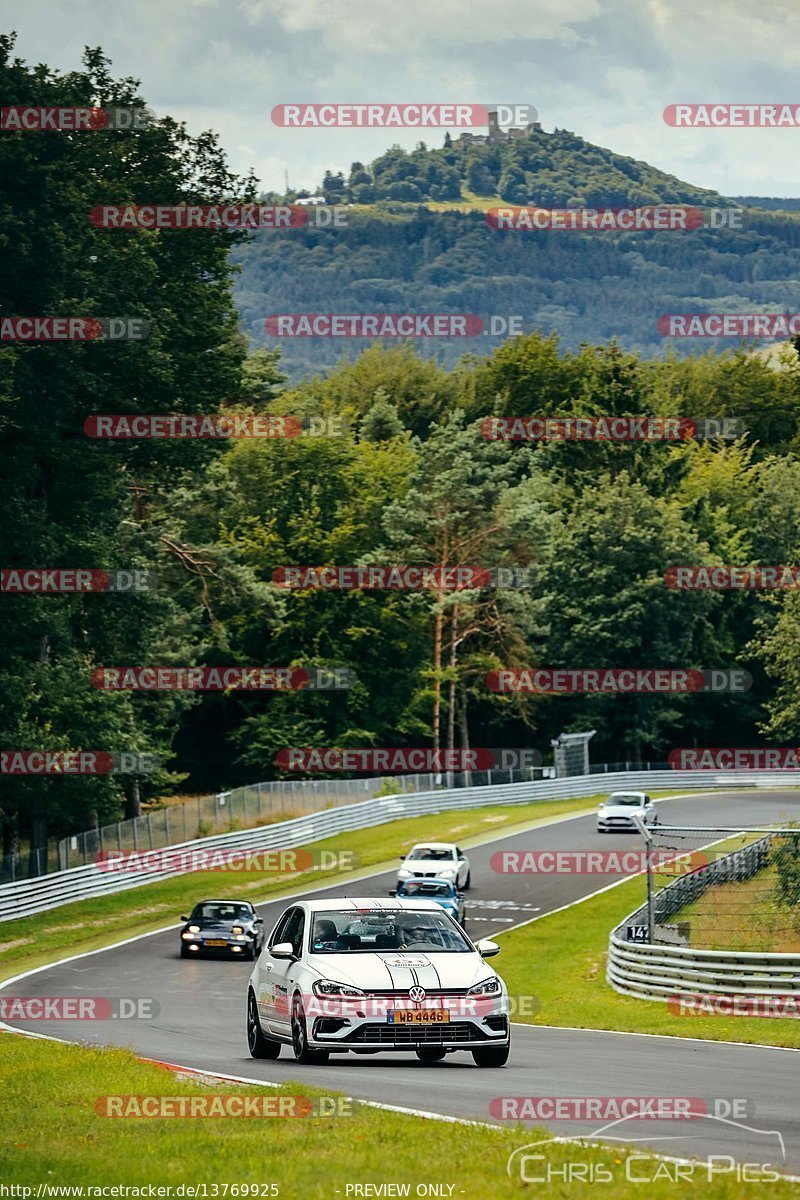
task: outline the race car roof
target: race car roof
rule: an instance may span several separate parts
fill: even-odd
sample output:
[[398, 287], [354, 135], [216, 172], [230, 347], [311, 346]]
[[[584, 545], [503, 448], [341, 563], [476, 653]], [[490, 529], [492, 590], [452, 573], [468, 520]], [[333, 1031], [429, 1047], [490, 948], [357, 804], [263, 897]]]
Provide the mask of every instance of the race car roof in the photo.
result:
[[432, 900], [422, 899], [404, 899], [368, 897], [364, 898], [335, 898], [320, 900], [312, 900], [303, 902], [310, 912], [341, 911], [361, 912], [366, 911], [388, 911], [401, 909], [440, 911], [441, 906]]

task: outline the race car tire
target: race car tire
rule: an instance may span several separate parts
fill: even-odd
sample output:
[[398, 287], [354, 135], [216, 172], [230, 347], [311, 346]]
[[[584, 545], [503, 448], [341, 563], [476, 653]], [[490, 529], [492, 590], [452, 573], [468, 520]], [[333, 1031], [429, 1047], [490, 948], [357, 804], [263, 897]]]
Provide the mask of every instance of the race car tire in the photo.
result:
[[446, 1050], [439, 1047], [418, 1047], [415, 1052], [419, 1060], [423, 1063], [430, 1064], [440, 1061], [446, 1057]]
[[510, 1043], [502, 1046], [492, 1046], [476, 1048], [472, 1052], [476, 1066], [494, 1068], [505, 1066], [509, 1057], [510, 1049]]
[[250, 1055], [254, 1058], [277, 1059], [280, 1053], [281, 1044], [265, 1037], [261, 1028], [254, 992], [251, 989], [248, 993], [247, 1016], [247, 1038]]
[[318, 1050], [309, 1048], [308, 1043], [306, 1019], [301, 997], [295, 994], [292, 1006], [291, 1027], [293, 1051], [297, 1062], [304, 1065], [320, 1065], [328, 1062], [329, 1054], [328, 1050]]

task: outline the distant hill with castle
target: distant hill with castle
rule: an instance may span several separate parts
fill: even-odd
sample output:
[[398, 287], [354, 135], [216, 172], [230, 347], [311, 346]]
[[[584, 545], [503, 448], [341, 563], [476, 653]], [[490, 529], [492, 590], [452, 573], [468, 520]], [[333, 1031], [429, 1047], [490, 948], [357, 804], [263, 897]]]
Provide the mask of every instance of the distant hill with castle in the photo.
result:
[[[488, 198], [515, 204], [536, 204], [544, 207], [631, 206], [665, 203], [692, 203], [719, 206], [730, 203], [715, 192], [691, 185], [646, 163], [590, 143], [568, 130], [545, 131], [538, 120], [519, 128], [502, 129], [495, 111], [490, 111], [487, 133], [463, 132], [454, 139], [448, 131], [441, 147], [429, 147], [422, 141], [410, 152], [394, 144], [370, 164], [354, 162], [348, 176], [328, 171], [316, 193], [328, 203], [375, 204], [390, 202], [419, 204]], [[310, 198], [307, 192], [288, 194], [286, 198]]]

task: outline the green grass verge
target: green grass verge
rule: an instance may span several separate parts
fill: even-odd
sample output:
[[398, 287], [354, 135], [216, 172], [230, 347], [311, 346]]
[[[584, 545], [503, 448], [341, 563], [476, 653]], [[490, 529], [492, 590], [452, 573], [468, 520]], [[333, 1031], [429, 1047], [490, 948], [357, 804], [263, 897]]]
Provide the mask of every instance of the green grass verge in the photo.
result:
[[[0, 979], [53, 960], [64, 950], [76, 953], [97, 949], [123, 938], [154, 930], [175, 921], [196, 902], [212, 895], [245, 898], [255, 902], [342, 878], [336, 869], [291, 875], [252, 871], [244, 875], [225, 871], [195, 872], [177, 878], [146, 884], [117, 893], [64, 905], [49, 912], [4, 923], [0, 937]], [[397, 821], [341, 835], [313, 843], [312, 850], [352, 851], [360, 870], [348, 879], [395, 867], [402, 851], [425, 837], [457, 841], [467, 847], [500, 834], [566, 814], [594, 811], [599, 797], [539, 802], [516, 806], [488, 806], [472, 810], [455, 810]]]
[[542, 1007], [532, 1016], [519, 1015], [515, 1019], [534, 1024], [660, 1034], [716, 1040], [761, 1043], [784, 1047], [800, 1048], [800, 1021], [789, 1018], [769, 1018], [672, 1015], [664, 1003], [626, 997], [613, 990], [605, 981], [607, 948], [610, 930], [645, 901], [645, 878], [636, 877], [564, 911], [543, 916], [517, 929], [494, 935], [503, 949], [497, 965], [513, 996], [535, 996]]
[[768, 866], [748, 880], [711, 886], [699, 899], [683, 907], [671, 920], [691, 922], [691, 945], [716, 950], [739, 950], [796, 954], [800, 953], [800, 913], [792, 904], [778, 902], [778, 872], [776, 866]]
[[[454, 1200], [541, 1194], [570, 1198], [586, 1196], [586, 1182], [556, 1183], [535, 1190], [506, 1175], [506, 1163], [513, 1150], [550, 1136], [546, 1131], [503, 1127], [486, 1128], [441, 1122], [363, 1107], [349, 1116], [284, 1118], [252, 1117], [106, 1117], [96, 1110], [103, 1097], [201, 1097], [207, 1102], [217, 1095], [318, 1097], [324, 1093], [297, 1083], [278, 1090], [228, 1084], [209, 1086], [137, 1060], [126, 1051], [89, 1049], [0, 1034], [0, 1067], [5, 1102], [0, 1145], [3, 1184], [19, 1187], [120, 1185], [141, 1188], [207, 1184], [207, 1197], [224, 1196], [222, 1185], [238, 1185], [226, 1195], [243, 1195], [241, 1185], [277, 1185], [282, 1200], [333, 1200], [337, 1192], [345, 1199], [347, 1184], [409, 1184], [411, 1197], [420, 1183], [451, 1184]], [[670, 1164], [637, 1160], [634, 1175], [661, 1176], [646, 1186], [625, 1180], [625, 1148], [550, 1144], [540, 1149], [554, 1168], [569, 1163], [603, 1164], [615, 1175], [614, 1200], [664, 1200], [676, 1196], [675, 1182], [663, 1177]], [[706, 1172], [697, 1167], [704, 1196], [724, 1200], [763, 1196], [763, 1184], [744, 1184], [721, 1176], [706, 1184]], [[780, 1181], [769, 1186], [771, 1200], [786, 1200], [797, 1193], [797, 1184]], [[428, 1068], [417, 1068], [422, 1092]], [[497, 1071], [498, 1092], [502, 1091], [503, 1071]], [[268, 1187], [253, 1194], [269, 1195]]]

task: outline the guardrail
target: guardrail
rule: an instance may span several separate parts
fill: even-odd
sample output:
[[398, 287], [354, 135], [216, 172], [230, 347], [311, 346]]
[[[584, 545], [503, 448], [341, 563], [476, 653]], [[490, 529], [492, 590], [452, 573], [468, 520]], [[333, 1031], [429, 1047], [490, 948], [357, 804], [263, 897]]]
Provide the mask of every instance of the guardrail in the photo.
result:
[[[731, 995], [800, 994], [800, 953], [786, 953], [705, 949], [661, 943], [630, 943], [621, 935], [627, 925], [646, 924], [648, 911], [645, 903], [632, 913], [613, 930], [610, 936], [606, 977], [610, 985], [621, 994], [665, 1002], [678, 994]], [[701, 895], [712, 885], [749, 879], [767, 864], [770, 845], [775, 835], [769, 834], [763, 838], [716, 860], [672, 882], [657, 893], [654, 899], [656, 924], [663, 923]]]
[[[0, 885], [93, 863], [98, 853], [114, 850], [134, 851], [169, 847], [176, 843], [270, 822], [288, 819], [337, 805], [351, 804], [375, 795], [397, 792], [425, 792], [439, 788], [483, 787], [557, 777], [554, 766], [527, 768], [498, 768], [468, 773], [441, 772], [349, 779], [288, 779], [257, 782], [210, 795], [198, 796], [181, 804], [167, 805], [146, 811], [140, 816], [77, 832], [43, 846], [0, 857]], [[668, 763], [628, 762], [590, 765], [590, 774], [622, 771], [667, 769]]]
[[[798, 771], [743, 772], [709, 771], [676, 772], [667, 770], [603, 774], [602, 790], [595, 775], [484, 787], [445, 789], [375, 798], [252, 829], [178, 843], [173, 849], [245, 848], [254, 850], [289, 849], [323, 840], [340, 833], [367, 828], [399, 819], [450, 810], [467, 809], [489, 805], [518, 805], [538, 801], [577, 798], [620, 789], [641, 789], [710, 790], [716, 787], [771, 787], [800, 786]], [[181, 870], [168, 870], [131, 877], [100, 869], [95, 862], [84, 866], [0, 886], [0, 920], [9, 920], [45, 911], [71, 902], [117, 892], [181, 874]]]

